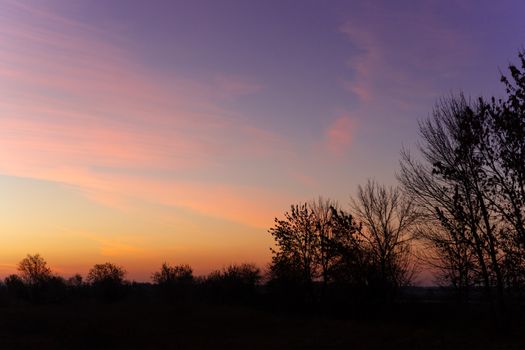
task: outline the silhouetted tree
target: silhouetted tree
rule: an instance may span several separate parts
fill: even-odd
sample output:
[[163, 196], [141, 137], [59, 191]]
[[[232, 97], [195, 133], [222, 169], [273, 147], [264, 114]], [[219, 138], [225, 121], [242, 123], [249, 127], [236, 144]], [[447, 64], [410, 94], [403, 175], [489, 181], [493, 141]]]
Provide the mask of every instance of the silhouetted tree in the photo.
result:
[[298, 205], [293, 205], [290, 212], [285, 213], [285, 220], [276, 220], [276, 226], [269, 231], [276, 241], [276, 249], [272, 249], [273, 256], [270, 268], [270, 285], [276, 289], [292, 298], [293, 293], [299, 293], [310, 299], [318, 297], [314, 287], [322, 283], [320, 297], [324, 298], [328, 286], [334, 283], [356, 286], [358, 283], [362, 286], [369, 282], [368, 276], [364, 277], [370, 271], [369, 258], [370, 254], [365, 251], [364, 242], [360, 237], [361, 227], [356, 224], [352, 216], [337, 208], [337, 203], [320, 198], [316, 201]]
[[272, 257], [272, 261], [268, 269], [267, 286], [275, 293], [283, 297], [286, 301], [293, 300], [298, 301], [298, 295], [301, 295], [304, 291], [303, 273], [302, 273], [299, 265], [294, 260], [289, 260], [287, 256], [283, 254], [276, 254]]
[[272, 273], [275, 278], [280, 279], [284, 278], [279, 273], [284, 273], [289, 276], [296, 276], [300, 278], [300, 282], [308, 295], [313, 298], [313, 282], [319, 275], [320, 270], [319, 261], [319, 251], [321, 243], [320, 235], [317, 232], [318, 228], [316, 214], [306, 202], [304, 204], [292, 205], [290, 212], [286, 212], [284, 220], [275, 219], [275, 226], [269, 230], [276, 243], [277, 249], [270, 248], [273, 254], [272, 261]]
[[19, 263], [18, 268], [21, 280], [23, 281], [27, 288], [27, 294], [30, 300], [37, 303], [46, 302], [56, 302], [64, 300], [67, 294], [65, 282], [63, 278], [52, 274], [51, 269], [47, 266], [47, 262], [38, 254], [33, 255], [28, 255]]
[[332, 231], [333, 227], [332, 218], [334, 210], [338, 210], [338, 204], [334, 201], [320, 197], [316, 200], [312, 201], [308, 204], [313, 215], [315, 221], [317, 240], [319, 244], [317, 258], [317, 262], [319, 266], [320, 274], [323, 284], [323, 290], [325, 289], [331, 278], [331, 271], [334, 265], [334, 259], [336, 259], [336, 255], [332, 245], [333, 235]]
[[388, 297], [400, 287], [410, 284], [413, 278], [415, 265], [411, 253], [411, 231], [419, 216], [412, 202], [403, 196], [398, 188], [381, 185], [369, 179], [366, 185], [358, 187], [358, 193], [356, 198], [352, 198], [352, 208], [356, 217], [362, 224], [361, 236], [366, 246], [366, 250], [370, 252], [372, 261], [377, 273], [377, 285], [378, 291]]
[[[492, 184], [487, 174], [486, 159], [481, 151], [484, 135], [487, 131], [485, 107], [482, 102], [471, 104], [461, 95], [440, 102], [434, 110], [432, 117], [419, 124], [423, 142], [419, 150], [426, 164], [422, 165], [413, 159], [406, 151], [403, 156], [400, 179], [412, 199], [425, 209], [428, 216], [433, 216], [443, 229], [446, 241], [440, 239], [444, 236], [420, 235], [435, 247], [435, 253], [440, 254], [451, 252], [460, 254], [460, 259], [456, 260], [455, 272], [465, 277], [475, 271], [479, 273], [479, 280], [485, 289], [490, 301], [494, 300], [492, 292], [494, 286], [496, 290], [496, 299], [501, 310], [503, 303], [504, 284], [502, 265], [503, 252], [501, 222], [495, 214], [489, 195]], [[471, 267], [470, 257], [476, 258], [474, 270], [460, 272], [463, 268]], [[443, 250], [443, 243], [449, 245]]]
[[108, 262], [108, 263], [94, 265], [90, 270], [87, 276], [87, 281], [92, 284], [103, 283], [108, 281], [114, 283], [122, 284], [123, 283], [126, 272], [123, 268], [117, 265]]
[[6, 285], [8, 295], [13, 298], [18, 299], [26, 299], [28, 296], [28, 291], [24, 282], [18, 275], [14, 274], [8, 276], [4, 279], [5, 287]]
[[482, 112], [483, 130], [479, 150], [482, 157], [486, 177], [489, 185], [485, 193], [486, 199], [500, 220], [499, 227], [499, 233], [505, 255], [503, 261], [502, 273], [505, 285], [515, 291], [523, 289], [525, 281], [525, 50], [519, 53], [521, 67], [511, 64], [509, 67], [510, 77], [502, 76], [501, 81], [505, 84], [507, 98], [497, 100], [493, 97], [491, 102], [480, 101], [480, 112]]
[[221, 270], [211, 272], [206, 278], [204, 282], [205, 285], [211, 293], [213, 298], [219, 298], [225, 301], [239, 301], [248, 300], [253, 297], [257, 286], [262, 278], [260, 269], [255, 264], [243, 264], [239, 265], [231, 265]]
[[261, 271], [255, 264], [245, 263], [238, 265], [230, 265], [222, 271], [222, 275], [225, 280], [234, 281], [234, 283], [238, 283], [246, 286], [247, 288], [252, 289], [257, 286], [261, 279]]
[[47, 263], [39, 254], [31, 255], [28, 254], [23, 260], [19, 262], [18, 266], [18, 270], [23, 281], [29, 285], [37, 285], [45, 283], [51, 276], [51, 269], [47, 265]]
[[525, 282], [525, 54], [522, 50], [519, 54], [520, 66], [509, 65], [510, 77], [502, 76], [507, 96], [502, 99], [492, 98], [488, 100], [480, 98], [474, 103], [467, 101], [463, 95], [443, 100], [435, 107], [432, 117], [420, 124], [423, 143], [419, 148], [423, 161], [419, 163], [404, 150], [400, 179], [407, 191], [441, 229], [427, 229], [428, 234], [421, 230], [420, 236], [432, 245], [441, 265], [444, 277], [448, 274], [451, 284], [466, 287], [472, 284], [482, 284], [490, 301], [495, 300], [500, 309], [504, 309], [504, 300], [514, 291], [522, 292]]
[[94, 265], [87, 275], [87, 280], [93, 287], [98, 295], [103, 298], [110, 301], [116, 300], [124, 295], [124, 279], [126, 272], [122, 267], [108, 262], [108, 263]]
[[185, 284], [192, 283], [194, 278], [192, 268], [188, 265], [183, 265], [171, 266], [167, 263], [163, 263], [160, 270], [152, 274], [152, 280], [156, 283], [160, 285], [170, 285], [180, 283]]
[[167, 263], [163, 263], [159, 271], [153, 273], [152, 278], [153, 282], [156, 283], [164, 297], [187, 301], [190, 294], [190, 288], [194, 282], [194, 278], [192, 268], [188, 265], [181, 265], [171, 266]]
[[82, 286], [83, 284], [83, 276], [77, 273], [69, 278], [68, 278], [66, 282], [68, 286], [74, 288], [78, 288]]
[[476, 257], [468, 242], [463, 238], [467, 229], [465, 223], [461, 221], [443, 221], [441, 224], [431, 219], [422, 224], [420, 224], [415, 235], [416, 238], [423, 247], [419, 252], [419, 256], [424, 263], [429, 267], [434, 274], [435, 281], [440, 286], [453, 288], [458, 302], [465, 303], [469, 300], [470, 292], [473, 287], [480, 284], [478, 279], [480, 275], [476, 263]]
[[476, 284], [479, 276], [477, 258], [469, 238], [469, 227], [474, 222], [479, 222], [478, 218], [473, 217], [474, 211], [467, 210], [459, 195], [457, 186], [449, 184], [447, 180], [432, 171], [431, 159], [426, 159], [426, 164], [416, 161], [406, 149], [402, 153], [400, 180], [406, 193], [417, 206], [422, 216], [417, 228], [415, 236], [422, 245], [419, 255], [425, 263], [435, 271], [438, 282], [448, 286], [453, 286], [456, 290], [459, 300], [465, 301], [468, 296], [470, 287]]
[[89, 286], [85, 284], [82, 275], [81, 275], [77, 273], [67, 279], [65, 282], [66, 287], [70, 296], [74, 298], [77, 298], [83, 296], [85, 297], [88, 291]]
[[353, 216], [345, 211], [332, 208], [331, 225], [332, 236], [329, 242], [330, 254], [332, 261], [330, 273], [332, 282], [336, 282], [339, 285], [344, 284], [356, 288], [363, 289], [371, 284], [370, 278], [373, 276], [373, 266], [371, 258], [371, 253], [367, 248], [361, 232], [362, 226], [357, 224]]

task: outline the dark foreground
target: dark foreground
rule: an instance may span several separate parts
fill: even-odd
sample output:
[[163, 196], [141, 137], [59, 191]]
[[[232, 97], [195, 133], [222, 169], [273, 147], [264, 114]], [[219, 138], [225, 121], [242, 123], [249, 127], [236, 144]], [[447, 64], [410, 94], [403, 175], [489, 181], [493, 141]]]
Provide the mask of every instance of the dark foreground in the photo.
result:
[[126, 300], [110, 304], [96, 302], [76, 304], [70, 303], [55, 305], [8, 305], [0, 308], [0, 349], [7, 349], [328, 349], [525, 349], [525, 329], [523, 321], [501, 331], [496, 331], [490, 323], [478, 319], [448, 320], [443, 317], [435, 317], [436, 307], [431, 305], [415, 305], [408, 315], [395, 315], [379, 321], [377, 317], [350, 320], [324, 315], [307, 315], [292, 312], [268, 311], [261, 307], [222, 305], [203, 303], [192, 307], [150, 302]]

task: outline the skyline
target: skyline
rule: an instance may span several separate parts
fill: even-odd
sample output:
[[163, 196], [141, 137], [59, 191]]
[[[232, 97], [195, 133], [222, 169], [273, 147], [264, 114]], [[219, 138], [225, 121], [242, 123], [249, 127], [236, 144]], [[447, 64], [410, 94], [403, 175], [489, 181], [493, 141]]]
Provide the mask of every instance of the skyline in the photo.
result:
[[334, 199], [346, 207], [350, 196], [369, 177], [394, 185], [401, 146], [413, 147], [418, 138], [417, 121], [428, 116], [438, 98], [462, 91], [471, 96], [500, 96], [504, 90], [498, 78], [525, 42], [525, 29], [520, 18], [525, 6], [517, 0], [498, 3], [466, 1], [434, 2], [332, 2], [327, 5], [316, 2], [155, 2], [123, 1], [101, 2], [54, 1], [42, 2], [0, 1], [0, 190], [4, 195], [0, 201], [0, 276], [16, 271], [16, 263], [28, 253], [40, 253], [59, 274], [85, 273], [94, 263], [109, 261], [125, 265], [131, 279], [146, 280], [163, 262], [191, 264], [199, 274], [233, 263], [252, 262], [262, 265], [269, 260], [272, 241], [267, 231], [291, 204], [322, 196]]

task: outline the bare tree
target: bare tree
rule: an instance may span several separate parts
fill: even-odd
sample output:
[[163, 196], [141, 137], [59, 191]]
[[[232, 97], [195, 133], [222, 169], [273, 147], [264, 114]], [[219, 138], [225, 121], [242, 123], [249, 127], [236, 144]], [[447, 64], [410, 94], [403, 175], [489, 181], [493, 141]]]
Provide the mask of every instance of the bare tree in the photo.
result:
[[297, 205], [292, 205], [290, 213], [285, 213], [285, 220], [276, 220], [276, 226], [269, 231], [275, 238], [280, 249], [279, 251], [273, 251], [275, 261], [284, 258], [288, 263], [299, 267], [303, 276], [303, 281], [310, 283], [315, 280], [321, 280], [325, 286], [330, 280], [330, 271], [334, 261], [333, 250], [331, 246], [333, 223], [333, 214], [339, 207], [338, 202], [320, 197], [316, 200]]
[[366, 245], [362, 233], [362, 225], [357, 224], [353, 216], [349, 213], [345, 211], [332, 208], [331, 225], [331, 238], [329, 242], [329, 251], [332, 259], [330, 273], [332, 281], [340, 285], [344, 285], [364, 290], [372, 284], [373, 270], [374, 270], [371, 257], [372, 254]]
[[49, 280], [52, 277], [51, 270], [47, 265], [47, 262], [39, 254], [31, 255], [28, 254], [23, 260], [19, 262], [18, 266], [18, 270], [23, 281], [29, 285], [34, 285], [41, 284]]
[[167, 263], [163, 263], [160, 270], [152, 274], [152, 280], [156, 283], [160, 285], [165, 285], [167, 286], [177, 284], [187, 284], [193, 282], [193, 272], [192, 268], [188, 265], [181, 265], [171, 266]]
[[458, 193], [458, 187], [452, 185], [433, 171], [431, 167], [416, 161], [407, 150], [402, 150], [401, 171], [398, 177], [407, 195], [419, 209], [421, 217], [414, 236], [423, 247], [418, 253], [419, 258], [436, 273], [436, 279], [439, 284], [454, 287], [460, 301], [467, 301], [470, 287], [477, 284], [479, 273], [476, 255], [471, 243], [469, 229], [472, 223], [481, 221], [474, 211], [465, 209]]
[[[405, 150], [401, 164], [400, 179], [405, 189], [416, 203], [426, 210], [427, 217], [433, 217], [435, 223], [439, 223], [445, 235], [436, 236], [432, 234], [420, 235], [433, 245], [438, 255], [448, 252], [454, 252], [461, 255], [455, 267], [457, 273], [470, 264], [470, 258], [475, 256], [475, 265], [471, 270], [479, 272], [480, 281], [485, 288], [489, 300], [493, 301], [492, 292], [494, 286], [497, 292], [496, 299], [499, 305], [503, 306], [503, 277], [501, 260], [503, 256], [500, 221], [493, 209], [493, 205], [487, 195], [490, 191], [492, 184], [486, 172], [486, 159], [480, 149], [486, 129], [486, 114], [481, 103], [472, 104], [462, 95], [444, 99], [437, 104], [433, 112], [432, 117], [420, 123], [420, 132], [424, 141], [418, 148], [425, 164], [416, 161]], [[449, 245], [443, 250], [443, 244]], [[468, 260], [469, 264], [463, 264]]]
[[370, 180], [365, 187], [359, 187], [359, 196], [353, 203], [356, 218], [361, 221], [362, 225], [357, 224], [354, 216], [338, 208], [337, 203], [321, 198], [311, 202], [292, 206], [291, 213], [285, 213], [285, 220], [276, 220], [276, 226], [269, 231], [275, 239], [277, 248], [272, 250], [273, 254], [271, 269], [273, 280], [300, 281], [309, 297], [315, 297], [313, 285], [322, 282], [320, 298], [325, 296], [329, 284], [335, 283], [364, 290], [373, 287], [375, 292], [384, 293], [383, 297], [391, 296], [398, 287], [407, 285], [411, 282], [414, 272], [414, 262], [411, 258], [410, 231], [417, 219], [417, 214], [413, 207], [402, 195], [398, 189], [383, 187]]
[[467, 242], [461, 238], [465, 234], [460, 230], [466, 230], [466, 228], [461, 226], [444, 228], [433, 220], [429, 220], [419, 225], [414, 235], [422, 249], [418, 250], [418, 258], [434, 272], [435, 281], [438, 285], [446, 287], [453, 287], [457, 298], [457, 302], [464, 303], [468, 301], [471, 288], [479, 283], [478, 278], [479, 274], [474, 253]]
[[413, 204], [403, 196], [398, 188], [383, 186], [372, 180], [368, 180], [366, 185], [358, 187], [357, 197], [351, 199], [352, 208], [357, 220], [363, 224], [364, 228], [361, 232], [378, 270], [380, 288], [385, 292], [390, 289], [394, 289], [408, 284], [412, 281], [414, 273], [414, 264], [411, 258], [411, 230], [414, 226], [418, 218], [418, 214]]
[[122, 267], [108, 262], [103, 264], [95, 264], [90, 270], [87, 276], [87, 281], [92, 284], [112, 283], [117, 284], [123, 284], [126, 271]]
[[337, 211], [339, 207], [338, 203], [332, 200], [320, 197], [316, 200], [313, 200], [308, 204], [315, 221], [317, 240], [319, 244], [317, 256], [317, 260], [324, 289], [330, 281], [331, 273], [336, 257], [331, 242], [333, 239], [333, 216], [334, 210]]
[[493, 99], [488, 103], [480, 99], [478, 112], [483, 123], [483, 131], [479, 145], [479, 152], [482, 156], [485, 176], [489, 185], [484, 193], [485, 198], [500, 221], [499, 226], [500, 230], [499, 239], [504, 253], [502, 271], [504, 282], [507, 288], [522, 293], [525, 285], [525, 51], [521, 51], [519, 55], [520, 65], [509, 65], [510, 77], [502, 76], [500, 80], [504, 83], [507, 95], [506, 99]]
[[97, 264], [92, 267], [88, 273], [87, 278], [87, 282], [90, 283], [96, 295], [97, 295], [104, 300], [109, 301], [114, 301], [123, 297], [126, 291], [124, 278], [127, 273], [123, 267], [110, 263], [105, 263], [103, 264]]

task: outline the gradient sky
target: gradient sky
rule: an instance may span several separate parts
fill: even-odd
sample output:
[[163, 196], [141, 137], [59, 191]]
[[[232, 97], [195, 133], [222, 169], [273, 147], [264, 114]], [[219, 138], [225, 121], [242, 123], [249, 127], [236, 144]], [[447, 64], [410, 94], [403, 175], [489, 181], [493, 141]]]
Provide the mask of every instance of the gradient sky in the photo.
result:
[[193, 1], [75, 0], [25, 1], [0, 0], [0, 277], [16, 271], [16, 263], [28, 253], [41, 253], [60, 274], [85, 273], [92, 264], [109, 261], [126, 266], [130, 279], [147, 280], [163, 261], [191, 264], [198, 275], [231, 263], [253, 262], [262, 266], [269, 261], [272, 241], [267, 231], [290, 204], [324, 195], [346, 206], [357, 185], [370, 177], [394, 185], [400, 148], [417, 142], [417, 120], [428, 116], [437, 98], [463, 90], [468, 96], [503, 94], [499, 77], [525, 44], [525, 1], [510, 1], [248, 1]]

